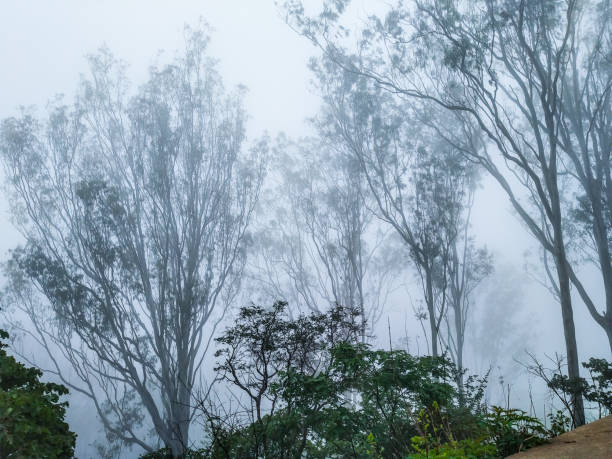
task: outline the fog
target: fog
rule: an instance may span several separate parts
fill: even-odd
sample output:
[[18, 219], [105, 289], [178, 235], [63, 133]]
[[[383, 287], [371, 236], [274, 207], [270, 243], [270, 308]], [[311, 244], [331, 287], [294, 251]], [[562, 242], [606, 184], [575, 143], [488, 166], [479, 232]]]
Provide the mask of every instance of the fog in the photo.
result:
[[[128, 65], [127, 74], [136, 88], [146, 80], [149, 66], [156, 61], [165, 63], [184, 48], [184, 25], [195, 27], [204, 22], [210, 26], [211, 41], [207, 54], [218, 60], [218, 69], [227, 91], [239, 85], [246, 85], [245, 108], [248, 115], [246, 141], [250, 145], [267, 133], [273, 143], [281, 132], [293, 140], [317, 134], [309, 119], [318, 114], [322, 101], [308, 66], [309, 58], [320, 56], [321, 51], [287, 25], [274, 0], [180, 1], [61, 0], [56, 2], [24, 0], [0, 5], [0, 60], [3, 70], [0, 74], [0, 119], [19, 115], [19, 107], [36, 107], [35, 113], [42, 115], [49, 100], [59, 92], [71, 101], [83, 73], [89, 72], [86, 56], [104, 46]], [[538, 282], [539, 246], [521, 222], [505, 193], [494, 179], [484, 173], [475, 195], [471, 219], [473, 237], [479, 246], [486, 246], [492, 256], [494, 271], [475, 291], [471, 316], [467, 325], [465, 366], [469, 373], [483, 374], [491, 367], [488, 396], [491, 403], [503, 403], [507, 395], [500, 388], [499, 377], [513, 385], [510, 400], [512, 406], [529, 410], [528, 388], [533, 380], [517, 362], [527, 362], [526, 350], [540, 357], [565, 352], [561, 315], [558, 301]], [[422, 294], [415, 274], [407, 260], [375, 329], [377, 347], [406, 346], [411, 353], [426, 354], [426, 339], [412, 307]], [[93, 442], [103, 440], [104, 432], [89, 399], [71, 394], [67, 420], [77, 435], [76, 455], [82, 458], [98, 456]], [[593, 320], [579, 296], [573, 292], [574, 314], [580, 362], [592, 356], [610, 358], [606, 334]], [[25, 242], [11, 221], [7, 193], [0, 199], [0, 252], [3, 262], [9, 258], [10, 250]], [[258, 297], [250, 291], [240, 291], [222, 324], [232, 324], [237, 308]], [[358, 28], [372, 7], [364, 0], [353, 5], [354, 25]], [[581, 273], [588, 288], [601, 290], [598, 274], [587, 269]], [[546, 390], [535, 383], [536, 406], [543, 406], [548, 399]], [[263, 189], [271, 187], [280, 180], [278, 171], [270, 170]], [[205, 376], [214, 364], [212, 347], [205, 360]], [[137, 457], [143, 451], [136, 447], [121, 457]], [[262, 222], [265, 209], [259, 208], [256, 220]], [[192, 428], [193, 439], [201, 438], [201, 434]], [[601, 292], [594, 296], [603, 303]], [[20, 346], [34, 346], [25, 341]]]

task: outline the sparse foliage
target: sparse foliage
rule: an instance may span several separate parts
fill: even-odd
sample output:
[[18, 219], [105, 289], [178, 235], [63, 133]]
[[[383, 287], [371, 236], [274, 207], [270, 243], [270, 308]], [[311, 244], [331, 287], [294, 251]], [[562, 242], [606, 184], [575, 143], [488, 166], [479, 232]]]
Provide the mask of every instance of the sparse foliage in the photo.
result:
[[[166, 66], [151, 68], [148, 81], [136, 91], [131, 93], [121, 65], [106, 49], [90, 58], [91, 76], [83, 80], [72, 106], [54, 102], [46, 119], [40, 121], [28, 114], [2, 121], [0, 145], [16, 221], [27, 243], [13, 252], [8, 268], [8, 299], [31, 320], [29, 336], [48, 351], [55, 373], [74, 390], [90, 397], [108, 433], [121, 441], [152, 451], [153, 447], [142, 431], [150, 427], [175, 456], [188, 447], [193, 394], [215, 326], [235, 296], [240, 285], [249, 239], [247, 230], [263, 178], [265, 142], [257, 143], [249, 154], [244, 151], [246, 115], [242, 106], [242, 90], [227, 95], [213, 61], [206, 54], [208, 38], [202, 30], [187, 30], [185, 53]], [[76, 380], [63, 377], [66, 362], [74, 372]]]
[[293, 300], [292, 307], [302, 311], [319, 312], [335, 304], [359, 308], [363, 320], [361, 338], [365, 341], [382, 314], [387, 298], [393, 287], [393, 281], [398, 271], [398, 256], [392, 252], [387, 235], [382, 232], [369, 207], [371, 200], [363, 174], [354, 160], [340, 153], [334, 146], [320, 139], [303, 139], [294, 143], [284, 138], [277, 144], [274, 164], [281, 175], [280, 183], [264, 200], [269, 211], [265, 217], [266, 221], [257, 238], [261, 251], [258, 265], [255, 270], [257, 283], [273, 299]]
[[[342, 15], [350, 1], [326, 1], [319, 16], [308, 16], [300, 1], [285, 2], [290, 24], [322, 49], [327, 58], [347, 74], [366, 78], [373, 85], [410, 104], [432, 103], [447, 112], [444, 118], [435, 117], [432, 125], [439, 134], [484, 168], [499, 183], [528, 230], [553, 260], [554, 280], [557, 285], [570, 374], [573, 379], [580, 375], [570, 284], [582, 289], [569, 253], [564, 202], [574, 183], [563, 155], [572, 149], [561, 131], [572, 129], [563, 111], [583, 102], [567, 92], [568, 87], [588, 89], [585, 82], [593, 76], [588, 69], [572, 71], [572, 60], [582, 62], [580, 57], [595, 56], [593, 62], [604, 62], [608, 57], [609, 2], [490, 0], [468, 2], [433, 0], [418, 0], [409, 6], [401, 2], [390, 5], [384, 17], [373, 15], [358, 34], [352, 35], [342, 23]], [[608, 98], [610, 74], [605, 69], [595, 79], [589, 110], [593, 110], [593, 124], [579, 117], [580, 131], [588, 130], [593, 136], [589, 141], [596, 142], [600, 132], [605, 132], [609, 117], [596, 107]], [[593, 40], [579, 40], [581, 18], [603, 13]], [[593, 236], [599, 243], [598, 254], [605, 252], [609, 234], [600, 221], [592, 228], [600, 233]], [[597, 322], [607, 331], [610, 312], [603, 316], [595, 310], [584, 292], [579, 292]], [[578, 398], [572, 401], [579, 424], [584, 423], [583, 401]], [[590, 190], [592, 203], [600, 207], [603, 184]], [[602, 175], [609, 165], [599, 164], [599, 184], [608, 183]], [[474, 144], [473, 132], [482, 132], [484, 143]], [[455, 118], [464, 128], [444, 122], [446, 115]], [[609, 278], [606, 266], [600, 265], [603, 276]], [[582, 156], [593, 151], [586, 143]], [[351, 49], [350, 42], [358, 44]]]

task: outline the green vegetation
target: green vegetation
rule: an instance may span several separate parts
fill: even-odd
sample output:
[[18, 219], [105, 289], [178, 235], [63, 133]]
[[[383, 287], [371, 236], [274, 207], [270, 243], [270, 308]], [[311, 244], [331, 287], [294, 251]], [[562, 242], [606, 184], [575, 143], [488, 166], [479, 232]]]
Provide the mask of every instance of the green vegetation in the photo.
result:
[[[302, 138], [252, 136], [244, 87], [226, 91], [216, 59], [209, 55], [209, 27], [185, 28], [185, 49], [169, 60], [155, 58], [144, 81], [130, 83], [126, 64], [105, 48], [88, 57], [89, 69], [71, 98], [54, 97], [40, 115], [28, 107], [0, 121], [0, 159], [13, 221], [24, 245], [13, 250], [3, 270], [0, 304], [11, 306], [0, 324], [17, 325], [47, 353], [58, 379], [89, 400], [107, 436], [97, 446], [100, 457], [119, 457], [124, 448], [137, 447], [148, 458], [497, 458], [544, 444], [550, 438], [612, 411], [612, 364], [600, 358], [581, 363], [573, 311], [579, 301], [612, 350], [612, 0], [400, 0], [381, 2], [368, 12], [349, 0], [322, 0], [318, 8], [302, 0], [277, 1], [281, 17], [316, 48], [309, 65], [319, 106]], [[39, 381], [43, 373], [10, 358], [0, 340], [0, 458], [72, 457], [76, 438], [65, 421], [67, 387]], [[548, 414], [548, 423], [534, 417], [541, 400], [531, 398], [530, 413], [511, 408], [503, 360], [526, 346], [531, 333], [549, 348], [555, 328], [564, 343], [563, 357], [555, 353], [552, 370], [533, 357], [524, 369], [541, 380], [563, 410]], [[518, 276], [494, 273], [493, 252], [520, 253], [519, 240], [500, 232], [489, 252], [477, 228], [502, 226], [503, 204], [488, 188], [496, 185], [529, 235], [539, 261]], [[465, 362], [468, 348], [480, 362], [497, 360], [506, 407], [490, 406], [485, 397], [488, 375], [466, 375]], [[553, 294], [559, 316], [519, 314], [530, 276]], [[427, 344], [426, 357], [393, 347], [391, 318], [405, 317], [404, 343], [410, 346], [409, 303]], [[243, 307], [219, 336], [217, 330], [244, 293], [260, 298], [289, 298], [296, 303]], [[388, 315], [389, 349], [375, 349], [367, 343], [381, 318]], [[266, 103], [278, 114], [301, 103], [277, 104], [272, 90]], [[271, 61], [246, 59], [243, 74], [254, 61], [261, 70]], [[211, 342], [217, 345], [215, 370], [209, 364]], [[195, 447], [190, 432], [205, 440]]]
[[[64, 420], [67, 402], [59, 402], [60, 397], [69, 393], [65, 386], [52, 383], [43, 383], [38, 379], [43, 375], [40, 370], [26, 367], [7, 354], [5, 350], [6, 344], [0, 341], [0, 458], [68, 458], [73, 456], [76, 437]], [[8, 333], [0, 329], [0, 339], [8, 339]]]
[[[215, 404], [209, 399], [200, 403], [210, 444], [202, 450], [189, 452], [187, 457], [227, 458], [292, 457], [326, 458], [330, 457], [475, 458], [503, 457], [545, 443], [547, 439], [560, 433], [568, 424], [568, 419], [558, 412], [550, 430], [540, 421], [519, 410], [486, 407], [483, 401], [485, 378], [468, 377], [460, 392], [457, 385], [456, 367], [444, 357], [415, 357], [402, 350], [374, 350], [359, 340], [361, 323], [355, 310], [338, 306], [326, 314], [316, 313], [291, 319], [284, 302], [278, 302], [271, 308], [252, 306], [241, 309], [236, 323], [218, 338], [217, 373], [230, 390], [223, 402]], [[148, 458], [167, 457], [168, 451], [161, 450]]]
[[[270, 309], [253, 305], [241, 309], [237, 321], [216, 339], [218, 344], [216, 373], [230, 391], [221, 400], [241, 400], [233, 410], [225, 403], [213, 403], [211, 398], [199, 402], [209, 444], [200, 450], [186, 449], [183, 458], [328, 457], [384, 458], [388, 457], [423, 458], [491, 458], [504, 457], [539, 445], [569, 429], [571, 421], [562, 411], [550, 415], [550, 428], [521, 410], [486, 406], [483, 399], [487, 378], [467, 377], [459, 390], [455, 365], [444, 357], [414, 356], [402, 350], [374, 350], [360, 340], [361, 320], [356, 309], [337, 306], [326, 313], [314, 313], [291, 318], [285, 302], [277, 302]], [[6, 344], [0, 343], [0, 457], [73, 457], [76, 436], [64, 421], [67, 403], [58, 400], [69, 391], [62, 385], [40, 382], [42, 371], [24, 366], [5, 352]], [[590, 383], [582, 379], [579, 384], [570, 384], [565, 376], [556, 373], [548, 380], [551, 389], [560, 393], [579, 390], [586, 400], [596, 403], [604, 414], [610, 411], [611, 364], [604, 360], [592, 359], [582, 365], [591, 373]], [[165, 448], [141, 457], [149, 459], [171, 458], [171, 450]], [[9, 335], [0, 329], [0, 338], [7, 339]]]

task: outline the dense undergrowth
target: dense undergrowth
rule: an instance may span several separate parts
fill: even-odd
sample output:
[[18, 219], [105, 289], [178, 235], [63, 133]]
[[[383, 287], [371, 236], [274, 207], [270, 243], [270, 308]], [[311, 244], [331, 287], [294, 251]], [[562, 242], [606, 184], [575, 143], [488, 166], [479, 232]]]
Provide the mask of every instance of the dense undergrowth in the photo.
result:
[[[271, 308], [252, 306], [241, 309], [236, 323], [218, 338], [216, 374], [219, 382], [216, 392], [197, 402], [198, 418], [202, 420], [207, 440], [204, 448], [187, 450], [183, 458], [341, 458], [491, 458], [504, 457], [544, 443], [572, 427], [571, 416], [561, 410], [550, 416], [546, 424], [522, 411], [486, 405], [484, 398], [487, 377], [461, 375], [446, 357], [414, 356], [403, 350], [376, 350], [366, 345], [357, 311], [338, 306], [327, 313], [289, 318], [286, 303], [278, 302]], [[59, 402], [59, 397], [68, 393], [64, 386], [39, 382], [40, 371], [26, 368], [0, 349], [0, 451], [4, 457], [72, 457], [75, 437], [64, 420], [66, 403]], [[553, 375], [547, 382], [552, 392], [570, 397], [574, 390], [598, 407], [599, 416], [610, 414], [612, 395], [612, 365], [604, 360], [592, 359], [583, 365], [591, 375], [589, 380], [572, 381], [560, 374]], [[140, 457], [150, 459], [171, 457], [169, 448], [164, 448]]]
[[[224, 383], [225, 393], [199, 402], [209, 443], [204, 449], [188, 451], [188, 458], [291, 458], [295, 457], [326, 458], [332, 457], [419, 458], [491, 458], [504, 457], [541, 444], [571, 427], [571, 417], [560, 411], [550, 417], [548, 425], [520, 410], [486, 405], [484, 399], [487, 377], [459, 375], [454, 365], [444, 357], [414, 356], [403, 350], [374, 350], [363, 341], [356, 311], [338, 306], [327, 313], [289, 318], [285, 303], [279, 302], [269, 309], [253, 306], [242, 309], [236, 323], [218, 338], [217, 375]], [[590, 384], [583, 380], [579, 388], [587, 400], [598, 401], [610, 409], [611, 365], [604, 361], [589, 361], [590, 369], [597, 373]], [[167, 449], [143, 456], [150, 459], [166, 457]]]

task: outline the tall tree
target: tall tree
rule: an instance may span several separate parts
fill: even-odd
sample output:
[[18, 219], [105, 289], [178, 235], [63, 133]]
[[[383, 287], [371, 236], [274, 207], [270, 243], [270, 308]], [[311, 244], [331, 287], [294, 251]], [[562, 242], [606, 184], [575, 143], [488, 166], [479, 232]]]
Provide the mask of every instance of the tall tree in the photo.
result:
[[569, 173], [574, 180], [572, 188], [576, 189], [577, 199], [570, 201], [570, 214], [568, 218], [576, 230], [573, 234], [579, 241], [574, 245], [581, 257], [596, 266], [601, 276], [601, 283], [603, 287], [605, 308], [599, 307], [597, 298], [582, 284], [576, 264], [570, 264], [569, 271], [571, 280], [594, 320], [606, 332], [612, 352], [612, 165], [611, 157], [612, 145], [612, 3], [608, 0], [597, 2], [586, 2], [578, 11], [578, 19], [575, 26], [571, 31], [567, 70], [561, 77], [560, 88], [564, 95], [560, 108], [554, 113], [558, 128], [558, 141], [563, 153], [564, 171]]
[[[529, 231], [553, 258], [558, 287], [570, 378], [579, 378], [579, 364], [570, 287], [572, 275], [567, 253], [562, 211], [563, 185], [560, 170], [559, 121], [557, 115], [566, 101], [563, 86], [573, 48], [585, 45], [572, 39], [583, 6], [591, 7], [576, 0], [559, 1], [551, 0], [481, 0], [470, 2], [439, 0], [415, 0], [410, 6], [399, 2], [389, 7], [385, 18], [373, 16], [356, 39], [359, 45], [356, 53], [347, 52], [346, 33], [339, 21], [349, 1], [326, 2], [323, 13], [315, 18], [305, 16], [301, 2], [289, 2], [287, 8], [294, 26], [323, 49], [327, 56], [346, 71], [367, 77], [377, 85], [403, 98], [431, 101], [448, 110], [466, 124], [475, 123], [488, 139], [488, 148], [475, 148], [455, 129], [451, 130], [443, 123], [436, 123], [439, 132], [485, 168], [503, 188]], [[585, 423], [582, 399], [576, 396], [573, 404], [578, 425]]]
[[[245, 118], [241, 91], [226, 95], [213, 60], [206, 56], [208, 38], [202, 30], [187, 30], [186, 52], [167, 66], [151, 68], [148, 81], [131, 95], [122, 67], [106, 50], [90, 58], [91, 77], [83, 81], [72, 106], [56, 103], [45, 120], [39, 121], [29, 115], [4, 120], [0, 132], [0, 149], [13, 199], [14, 217], [27, 242], [25, 247], [15, 250], [9, 268], [14, 304], [28, 315], [32, 323], [31, 336], [47, 350], [55, 372], [70, 388], [91, 398], [108, 433], [123, 441], [152, 452], [160, 439], [177, 457], [188, 447], [189, 429], [193, 414], [192, 397], [217, 318], [224, 313], [239, 288], [249, 238], [247, 230], [263, 179], [265, 142], [259, 143], [245, 155]], [[139, 426], [152, 427], [159, 438], [150, 443]], [[68, 362], [74, 379], [67, 377], [60, 354]]]
[[397, 270], [398, 264], [390, 248], [388, 235], [382, 232], [367, 204], [371, 199], [365, 178], [356, 161], [323, 140], [312, 138], [293, 142], [283, 139], [276, 148], [275, 167], [280, 173], [280, 182], [268, 197], [268, 220], [258, 239], [262, 250], [257, 272], [259, 280], [269, 295], [290, 300], [297, 307], [319, 313], [329, 306], [338, 305], [357, 308], [361, 313], [361, 338], [364, 342], [381, 316]]
[[387, 93], [374, 86], [366, 79], [336, 70], [332, 61], [326, 60], [314, 66], [326, 102], [319, 123], [328, 141], [339, 145], [359, 165], [377, 205], [375, 211], [379, 218], [393, 227], [405, 244], [420, 279], [429, 324], [431, 351], [434, 356], [438, 356], [440, 327], [447, 312], [451, 273], [452, 251], [458, 237], [464, 209], [474, 178], [473, 168], [463, 158], [461, 153], [420, 120], [426, 114], [420, 109], [402, 107]]
[[466, 331], [467, 325], [469, 321], [474, 300], [474, 293], [479, 284], [493, 272], [492, 254], [484, 247], [477, 247], [473, 238], [470, 234], [470, 220], [474, 194], [474, 188], [468, 191], [468, 197], [464, 209], [464, 215], [460, 223], [458, 234], [451, 247], [449, 274], [450, 279], [449, 286], [449, 312], [445, 317], [447, 332], [443, 340], [457, 369], [457, 384], [460, 396], [463, 396], [464, 354]]

